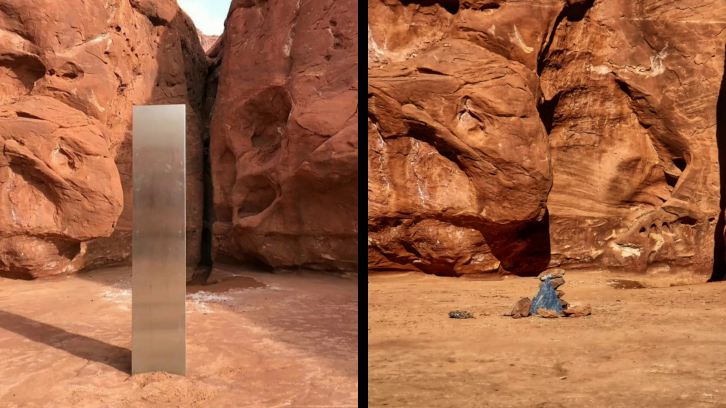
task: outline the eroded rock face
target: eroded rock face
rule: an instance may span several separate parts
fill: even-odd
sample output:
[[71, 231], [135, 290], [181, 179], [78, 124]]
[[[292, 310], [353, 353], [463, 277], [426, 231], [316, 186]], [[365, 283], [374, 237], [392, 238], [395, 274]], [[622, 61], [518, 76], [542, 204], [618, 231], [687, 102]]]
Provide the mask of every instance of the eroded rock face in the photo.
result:
[[539, 83], [536, 73], [536, 55], [547, 33], [548, 21], [553, 21], [558, 12], [556, 1], [533, 8], [524, 3], [486, 3], [466, 6], [457, 2], [408, 2], [392, 5], [379, 1], [369, 3], [368, 49], [369, 86], [368, 95], [368, 245], [369, 269], [410, 269], [443, 275], [490, 272], [502, 268], [508, 272], [533, 273], [546, 266], [549, 258], [546, 203], [552, 180], [547, 134], [538, 114]]
[[726, 14], [726, 4], [720, 1], [667, 3], [651, 0], [599, 0], [587, 2], [580, 12], [562, 17], [553, 34], [548, 52], [542, 59], [539, 67], [543, 92], [542, 112], [549, 130], [553, 157], [554, 183], [549, 199], [553, 264], [615, 268], [636, 272], [665, 272], [684, 271], [703, 281], [710, 277], [714, 260], [714, 231], [719, 213], [719, 179], [716, 106], [723, 70], [726, 23], [712, 16]]
[[720, 190], [717, 132], [717, 99], [724, 71], [725, 22], [712, 16], [726, 13], [724, 2], [680, 2], [608, 0], [533, 1], [443, 1], [369, 2], [368, 53], [369, 85], [369, 199], [368, 242], [369, 268], [414, 270], [449, 275], [499, 271], [529, 274], [553, 266], [614, 269], [636, 272], [684, 272], [697, 281], [711, 276], [715, 250], [721, 250], [722, 226], [718, 226]]
[[213, 68], [209, 86], [217, 90], [210, 127], [211, 137], [210, 151], [216, 220], [213, 227], [213, 255], [216, 260], [260, 261], [273, 267], [309, 267], [331, 269], [353, 269], [357, 267], [358, 149], [357, 115], [358, 104], [357, 3], [352, 0], [303, 2], [292, 0], [261, 2], [234, 0], [231, 6], [221, 47], [221, 64], [218, 71]]
[[131, 114], [133, 104], [184, 103], [188, 105], [188, 213], [189, 263], [194, 265], [199, 259], [202, 201], [202, 153], [201, 149], [202, 115], [206, 61], [193, 25], [172, 0], [60, 0], [46, 7], [26, 0], [0, 0], [0, 145], [0, 276], [29, 278], [75, 271], [85, 267], [123, 261], [130, 254], [131, 218]]

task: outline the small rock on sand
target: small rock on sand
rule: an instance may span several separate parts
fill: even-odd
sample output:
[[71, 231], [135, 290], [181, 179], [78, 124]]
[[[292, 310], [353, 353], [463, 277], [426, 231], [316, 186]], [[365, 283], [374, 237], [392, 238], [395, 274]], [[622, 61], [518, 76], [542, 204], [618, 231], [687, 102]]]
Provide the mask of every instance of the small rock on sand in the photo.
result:
[[563, 311], [569, 307], [569, 303], [563, 299], [560, 298], [559, 301], [561, 306], [563, 310]]
[[537, 313], [540, 317], [547, 318], [557, 318], [560, 316], [557, 312], [550, 310], [542, 308], [538, 308], [540, 309], [537, 309]]
[[566, 309], [568, 310], [563, 310], [563, 313], [568, 317], [580, 317], [587, 316], [591, 314], [591, 307], [590, 305], [586, 305], [584, 306], [578, 306], [570, 308]]
[[473, 314], [465, 310], [454, 310], [449, 312], [449, 317], [452, 318], [461, 319], [474, 318]]
[[514, 306], [510, 315], [516, 319], [523, 317], [528, 317], [530, 314], [531, 301], [528, 297], [524, 297], [517, 302]]
[[565, 272], [563, 269], [551, 269], [553, 270], [544, 271], [538, 275], [538, 278], [542, 281], [546, 280], [547, 279], [551, 279], [560, 278], [564, 276]]
[[[556, 278], [549, 280], [550, 283], [553, 288], [556, 289], [564, 284], [565, 282], [564, 278], [560, 277], [556, 277]], [[541, 281], [540, 286], [541, 287], [544, 282], [542, 282]]]

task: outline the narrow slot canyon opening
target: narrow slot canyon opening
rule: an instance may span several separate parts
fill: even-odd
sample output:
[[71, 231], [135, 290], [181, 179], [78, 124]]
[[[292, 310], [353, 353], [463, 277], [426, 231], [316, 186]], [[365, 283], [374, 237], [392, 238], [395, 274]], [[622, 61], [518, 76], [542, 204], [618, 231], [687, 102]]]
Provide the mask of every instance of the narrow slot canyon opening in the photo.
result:
[[201, 247], [201, 253], [200, 268], [203, 269], [211, 268], [213, 263], [212, 254], [212, 243], [213, 239], [212, 230], [213, 225], [216, 220], [216, 216], [214, 208], [213, 195], [213, 187], [211, 169], [211, 161], [209, 151], [210, 138], [208, 138], [204, 141], [203, 156], [204, 163], [203, 180], [203, 227]]
[[217, 219], [217, 215], [214, 205], [214, 189], [211, 160], [211, 142], [210, 125], [212, 117], [212, 109], [216, 96], [218, 83], [219, 67], [221, 60], [215, 56], [207, 55], [208, 64], [203, 98], [205, 102], [203, 111], [205, 127], [202, 137], [203, 172], [202, 176], [203, 194], [202, 225], [202, 232], [200, 248], [201, 253], [199, 264], [191, 281], [205, 283], [211, 274], [214, 260], [212, 255], [214, 243], [213, 226]]
[[200, 259], [199, 264], [195, 267], [190, 280], [188, 276], [187, 286], [197, 286], [206, 285], [208, 280], [212, 273], [213, 263], [212, 253], [213, 249], [213, 235], [212, 230], [216, 217], [213, 199], [213, 189], [211, 169], [211, 161], [209, 151], [210, 139], [207, 134], [204, 140], [203, 151], [203, 192], [202, 231], [200, 249]]
[[547, 134], [548, 138], [552, 130], [555, 117], [555, 110], [557, 106], [562, 95], [561, 93], [557, 93], [551, 100], [544, 100], [544, 99], [537, 104], [537, 107], [540, 119], [544, 126]]
[[[724, 210], [726, 206], [726, 192], [724, 185], [726, 182], [726, 69], [723, 74], [718, 97], [716, 109], [717, 124], [716, 129], [716, 133], [719, 167], [720, 195], [718, 220], [715, 227], [714, 235], [713, 268], [711, 277], [709, 281], [722, 281], [726, 275], [726, 252], [724, 236]], [[726, 48], [724, 54], [724, 61], [726, 65]]]

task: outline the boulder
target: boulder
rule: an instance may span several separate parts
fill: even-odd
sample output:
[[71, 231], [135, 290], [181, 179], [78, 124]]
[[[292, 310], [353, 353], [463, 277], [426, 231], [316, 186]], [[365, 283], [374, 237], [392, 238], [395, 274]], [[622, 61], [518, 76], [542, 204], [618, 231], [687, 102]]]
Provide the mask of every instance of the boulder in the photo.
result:
[[557, 312], [552, 310], [541, 308], [537, 310], [537, 314], [539, 317], [546, 318], [559, 318], [560, 316]]
[[[549, 259], [548, 219], [546, 201], [552, 182], [547, 134], [537, 111], [539, 85], [536, 70], [536, 54], [558, 12], [557, 4], [539, 4], [536, 8], [520, 3], [507, 3], [504, 15], [491, 8], [476, 13], [457, 2], [387, 2], [375, 0], [368, 3], [368, 248], [369, 270], [412, 270], [441, 275], [457, 276], [462, 274], [502, 271], [519, 274], [537, 274], [547, 266]], [[500, 33], [488, 35], [487, 30], [494, 25]]]
[[191, 21], [172, 0], [59, 0], [52, 3], [21, 0], [0, 0], [0, 157], [0, 276], [32, 278], [77, 271], [82, 268], [126, 261], [131, 249], [132, 172], [131, 165], [131, 117], [133, 105], [175, 103], [186, 104], [188, 108], [187, 139], [188, 170], [187, 203], [188, 264], [195, 265], [200, 257], [202, 184], [201, 113], [207, 62]]
[[[545, 279], [545, 281], [549, 281], [551, 286], [556, 289], [561, 286], [565, 283], [564, 279], [560, 277], [552, 279]], [[544, 286], [544, 282], [541, 282], [539, 286], [540, 287]]]
[[549, 270], [541, 272], [538, 276], [538, 277], [542, 282], [546, 279], [563, 278], [564, 274], [565, 274], [565, 270], [561, 269], [552, 269], [554, 270]]
[[514, 306], [510, 314], [512, 317], [516, 319], [524, 317], [528, 317], [530, 314], [531, 300], [527, 297], [526, 297], [519, 300]]
[[582, 317], [590, 315], [592, 310], [590, 305], [583, 306], [575, 306], [567, 309], [563, 311], [564, 315], [567, 317]]

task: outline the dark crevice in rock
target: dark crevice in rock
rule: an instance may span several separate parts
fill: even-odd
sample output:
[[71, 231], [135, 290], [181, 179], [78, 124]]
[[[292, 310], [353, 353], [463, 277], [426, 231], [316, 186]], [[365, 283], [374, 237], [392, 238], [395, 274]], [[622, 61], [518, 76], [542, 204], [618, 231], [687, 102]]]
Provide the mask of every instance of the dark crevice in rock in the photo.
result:
[[154, 26], [163, 26], [167, 24], [168, 23], [164, 20], [156, 16], [152, 15], [148, 16], [147, 16], [149, 20], [152, 24]]
[[418, 66], [417, 71], [421, 74], [441, 75], [445, 76], [448, 75], [444, 73], [433, 69], [421, 67], [419, 67]]
[[680, 170], [683, 172], [685, 170], [687, 163], [685, 159], [683, 158], [674, 158], [673, 161], [674, 165]]
[[201, 248], [201, 256], [200, 265], [205, 266], [211, 266], [213, 262], [212, 257], [212, 227], [216, 219], [213, 200], [213, 187], [211, 169], [211, 160], [209, 152], [209, 145], [210, 141], [208, 137], [204, 142], [203, 152], [204, 156], [203, 191], [203, 226]]
[[[714, 260], [712, 273], [710, 281], [718, 281], [723, 280], [726, 275], [726, 252], [724, 236], [724, 211], [726, 208], [726, 191], [724, 187], [726, 183], [726, 70], [724, 70], [719, 92], [716, 110], [717, 110], [717, 126], [716, 133], [719, 165], [720, 195], [720, 201], [718, 219], [714, 233]], [[726, 63], [726, 51], [723, 56]]]
[[71, 242], [64, 245], [56, 244], [59, 249], [59, 255], [60, 255], [72, 261], [81, 251], [81, 242]]
[[216, 98], [221, 60], [220, 51], [223, 39], [215, 44], [211, 51], [211, 55], [208, 55], [208, 70], [206, 75], [203, 99], [204, 103], [204, 122], [205, 124], [203, 138], [203, 229], [202, 234], [200, 266], [205, 270], [210, 269], [213, 263], [213, 226], [217, 219], [214, 203], [214, 188], [212, 176], [212, 160], [210, 154], [210, 146], [211, 140], [209, 126], [211, 121], [213, 104]]
[[26, 112], [21, 111], [17, 111], [19, 112], [16, 112], [17, 117], [20, 118], [36, 120], [45, 120], [42, 118], [37, 116]]
[[[501, 262], [500, 268], [522, 275], [531, 274], [535, 275], [548, 267], [551, 259], [551, 248], [549, 210], [547, 209], [541, 220], [528, 222], [518, 226], [516, 231], [519, 241], [514, 241], [506, 245], [500, 245], [491, 251]], [[570, 22], [580, 22], [594, 5], [594, 0], [584, 0], [576, 3], [572, 2], [565, 6], [556, 19], [537, 58], [536, 75], [540, 78], [550, 55], [550, 49], [560, 24], [565, 18]], [[557, 107], [565, 94], [579, 89], [577, 88], [565, 92], [561, 90], [548, 100], [543, 97], [537, 105], [538, 114], [548, 136], [550, 135], [555, 125]], [[518, 256], [514, 257], [496, 254], [495, 250], [502, 254], [518, 252]]]
[[625, 81], [620, 78], [616, 77], [615, 79], [615, 83], [628, 98], [632, 100], [636, 99], [637, 97]]
[[680, 216], [675, 222], [679, 224], [692, 226], [697, 224], [698, 220], [692, 217], [688, 216]]
[[576, 3], [567, 5], [560, 13], [556, 19], [552, 29], [547, 38], [547, 40], [538, 57], [537, 62], [537, 76], [541, 75], [547, 58], [549, 54], [549, 50], [560, 23], [566, 18], [569, 22], [576, 22], [581, 21], [594, 4], [594, 0], [586, 0]]
[[460, 5], [459, 0], [401, 0], [401, 3], [406, 6], [411, 4], [415, 4], [419, 5], [423, 7], [429, 7], [437, 5], [443, 8], [448, 12], [452, 14], [456, 14], [459, 10]]
[[496, 9], [500, 8], [500, 4], [496, 2], [478, 2], [475, 0], [471, 2], [469, 1], [464, 1], [461, 5], [461, 9], [469, 9], [478, 11]]
[[665, 180], [668, 185], [674, 189], [679, 179], [679, 177], [665, 172]]
[[546, 131], [548, 135], [551, 133], [553, 126], [555, 111], [556, 108], [559, 103], [562, 93], [557, 93], [552, 99], [546, 100], [538, 105], [537, 107], [540, 118], [545, 127]]
[[73, 80], [82, 79], [84, 75], [84, 71], [77, 65], [71, 62], [67, 62], [59, 68], [59, 73], [62, 78], [73, 81]]
[[581, 21], [589, 10], [594, 6], [594, 0], [581, 0], [577, 2], [571, 2], [563, 11], [568, 21], [575, 22]]

